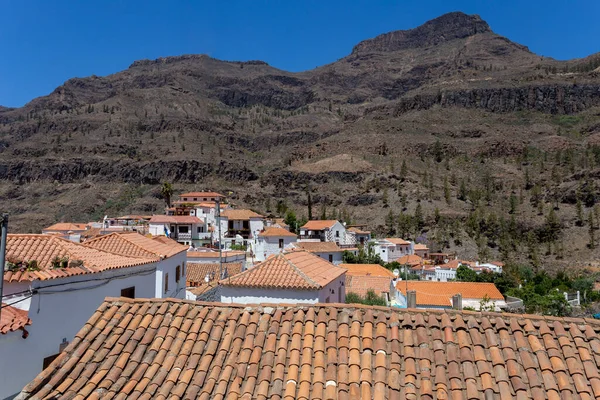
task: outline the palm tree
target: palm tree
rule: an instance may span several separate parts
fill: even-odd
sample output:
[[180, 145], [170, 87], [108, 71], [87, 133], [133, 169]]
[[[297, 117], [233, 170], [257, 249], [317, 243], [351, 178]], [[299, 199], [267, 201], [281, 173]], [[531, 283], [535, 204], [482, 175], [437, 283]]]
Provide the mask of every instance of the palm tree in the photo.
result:
[[166, 203], [169, 208], [171, 207], [171, 200], [173, 193], [173, 189], [172, 185], [168, 182], [164, 182], [161, 188], [161, 195], [164, 199]]

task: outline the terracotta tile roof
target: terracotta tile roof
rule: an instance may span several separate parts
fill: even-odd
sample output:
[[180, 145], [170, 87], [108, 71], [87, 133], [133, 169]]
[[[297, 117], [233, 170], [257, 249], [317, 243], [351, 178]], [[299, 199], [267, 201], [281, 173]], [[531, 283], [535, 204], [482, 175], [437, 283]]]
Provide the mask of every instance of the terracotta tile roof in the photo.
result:
[[339, 267], [347, 269], [347, 275], [377, 276], [382, 277], [394, 277], [393, 272], [382, 266], [378, 264], [340, 264]]
[[266, 228], [263, 232], [259, 233], [259, 236], [266, 237], [297, 237], [297, 235], [287, 230], [280, 227], [271, 226]]
[[337, 220], [311, 220], [301, 227], [307, 230], [319, 231], [322, 230], [330, 228], [338, 222]]
[[[207, 274], [214, 274], [214, 280], [220, 280], [219, 272], [220, 268], [219, 263], [201, 263], [187, 262], [187, 286], [196, 286], [196, 284], [204, 284]], [[238, 275], [242, 270], [242, 263], [223, 263], [223, 269], [226, 268], [229, 276]]]
[[[100, 272], [105, 270], [146, 264], [158, 261], [157, 257], [135, 258], [93, 248], [83, 244], [75, 243], [52, 235], [9, 234], [7, 240], [6, 259], [14, 262], [37, 261], [39, 271], [29, 271], [25, 269], [17, 271], [5, 271], [4, 280], [9, 282], [22, 281], [45, 280]], [[66, 257], [71, 262], [71, 266], [64, 268], [53, 268], [53, 260], [58, 257], [62, 258]]]
[[87, 224], [73, 223], [57, 223], [55, 224], [43, 229], [42, 231], [66, 231], [64, 232], [73, 231], [83, 231], [87, 229]]
[[224, 286], [239, 287], [294, 289], [310, 290], [319, 289], [323, 287], [345, 273], [345, 269], [335, 266], [322, 258], [305, 251], [295, 251], [271, 256], [267, 260], [244, 272], [221, 281]]
[[[188, 251], [187, 254], [188, 259], [201, 258], [219, 258], [219, 251]], [[228, 257], [237, 256], [247, 254], [243, 251], [222, 251], [222, 255], [224, 259]]]
[[195, 216], [183, 215], [179, 216], [157, 215], [153, 215], [149, 222], [149, 223], [162, 224], [168, 223], [177, 224], [203, 224], [204, 222], [203, 220]]
[[462, 265], [468, 266], [471, 267], [475, 267], [476, 263], [474, 262], [455, 259], [443, 264], [441, 264], [440, 267], [450, 269], [456, 269]]
[[155, 236], [151, 239], [166, 245], [175, 247], [177, 246], [181, 246], [181, 244], [174, 240], [165, 236]]
[[212, 281], [212, 282], [200, 284], [199, 286], [192, 287], [188, 287], [186, 290], [191, 293], [195, 296], [197, 296], [201, 295], [218, 286], [218, 282], [214, 281]]
[[422, 257], [412, 254], [414, 255], [406, 255], [401, 257], [396, 260], [399, 264], [404, 265], [412, 265], [410, 266], [418, 265], [422, 264], [424, 261]]
[[86, 241], [85, 244], [92, 247], [131, 257], [170, 257], [187, 250], [188, 246], [178, 245], [167, 245], [134, 232], [131, 233], [114, 233]]
[[386, 238], [385, 240], [397, 245], [410, 245], [410, 242], [405, 240], [401, 238]]
[[251, 218], [264, 218], [263, 216], [251, 210], [243, 209], [229, 209], [221, 211], [221, 216], [226, 218], [230, 220], [248, 220]]
[[355, 234], [360, 234], [367, 235], [371, 233], [370, 231], [365, 231], [355, 227], [351, 227], [347, 229], [347, 231], [357, 233]]
[[396, 288], [404, 294], [406, 290], [415, 290], [417, 305], [451, 306], [451, 297], [456, 294], [462, 294], [462, 299], [483, 299], [486, 295], [492, 300], [504, 300], [503, 296], [493, 283], [457, 282], [408, 281], [401, 281], [397, 283]]
[[426, 246], [428, 245], [422, 244], [415, 244], [414, 246], [414, 250], [427, 250], [430, 249]]
[[215, 192], [188, 192], [179, 195], [180, 198], [185, 197], [225, 197], [225, 196], [219, 193]]
[[293, 245], [298, 248], [304, 250], [314, 253], [327, 253], [325, 252], [332, 253], [342, 252], [345, 250], [342, 249], [333, 242], [295, 242]]
[[247, 306], [168, 299], [108, 299], [101, 305], [58, 358], [25, 387], [17, 399], [85, 398], [146, 399], [222, 399], [226, 398], [271, 399], [521, 399], [598, 398], [600, 394], [600, 322], [593, 320], [493, 313], [410, 310], [396, 310], [384, 307], [349, 305]]
[[347, 275], [345, 283], [346, 289], [346, 294], [350, 293], [350, 292], [365, 296], [369, 290], [373, 290], [376, 294], [380, 296], [384, 293], [389, 293], [392, 280], [392, 277], [379, 276], [351, 275]]
[[0, 318], [0, 333], [4, 334], [21, 329], [28, 325], [31, 325], [31, 321], [29, 317], [27, 311], [18, 309], [12, 306], [9, 306], [3, 303], [1, 304], [2, 308]]

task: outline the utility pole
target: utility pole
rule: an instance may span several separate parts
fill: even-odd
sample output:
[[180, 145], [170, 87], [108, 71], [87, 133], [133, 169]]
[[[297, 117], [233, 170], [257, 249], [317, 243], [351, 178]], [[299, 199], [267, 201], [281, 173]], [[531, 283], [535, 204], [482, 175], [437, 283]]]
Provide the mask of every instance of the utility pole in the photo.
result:
[[8, 214], [4, 213], [1, 217], [1, 225], [0, 248], [0, 308], [0, 317], [1, 319], [2, 308], [3, 288], [3, 281], [5, 266], [5, 260], [6, 248], [8, 225]]
[[219, 275], [218, 280], [222, 280], [222, 243], [221, 222], [220, 200], [217, 196], [216, 203], [216, 208], [218, 229], [218, 233], [219, 239], [218, 237], [219, 249]]

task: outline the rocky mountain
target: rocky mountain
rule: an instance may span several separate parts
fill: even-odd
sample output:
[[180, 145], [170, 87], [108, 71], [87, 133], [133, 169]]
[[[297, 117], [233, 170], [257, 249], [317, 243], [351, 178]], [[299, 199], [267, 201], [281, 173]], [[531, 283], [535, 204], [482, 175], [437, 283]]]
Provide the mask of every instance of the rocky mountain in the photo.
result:
[[[283, 204], [306, 216], [307, 190], [311, 192], [315, 215], [331, 214], [368, 225], [381, 234], [396, 234], [427, 240], [434, 249], [456, 251], [463, 256], [505, 257], [555, 266], [587, 263], [598, 255], [590, 237], [600, 220], [600, 209], [595, 211], [597, 181], [600, 177], [600, 91], [600, 55], [564, 62], [533, 54], [528, 48], [496, 34], [482, 18], [457, 12], [441, 16], [414, 29], [387, 33], [357, 44], [347, 57], [310, 71], [295, 73], [278, 70], [261, 61], [234, 62], [217, 60], [202, 54], [135, 61], [128, 69], [106, 77], [72, 78], [49, 94], [16, 109], [0, 108], [0, 201], [11, 214], [11, 227], [18, 231], [35, 231], [57, 220], [86, 220], [106, 214], [163, 212], [157, 185], [168, 180], [179, 190], [204, 188], [232, 192], [232, 202], [268, 213], [280, 212]], [[548, 216], [551, 210], [559, 222], [555, 232], [547, 238]], [[413, 218], [418, 205], [424, 221]]]

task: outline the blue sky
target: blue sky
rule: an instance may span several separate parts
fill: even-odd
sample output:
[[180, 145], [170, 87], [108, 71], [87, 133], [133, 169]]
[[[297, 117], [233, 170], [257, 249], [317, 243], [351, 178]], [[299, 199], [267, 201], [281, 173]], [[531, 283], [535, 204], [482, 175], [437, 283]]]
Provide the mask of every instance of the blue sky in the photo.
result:
[[480, 15], [498, 33], [527, 46], [536, 53], [560, 59], [582, 57], [600, 51], [600, 0], [496, 0], [364, 1], [312, 0], [298, 1], [290, 0], [206, 1], [148, 0], [60, 1], [0, 0], [0, 106], [21, 106], [35, 97], [48, 94], [69, 78], [110, 74], [127, 68], [134, 60], [192, 53], [204, 53], [216, 58], [230, 60], [263, 60], [276, 67], [292, 71], [301, 71], [331, 62], [348, 54], [355, 43], [384, 32], [415, 27], [446, 12], [457, 11]]

